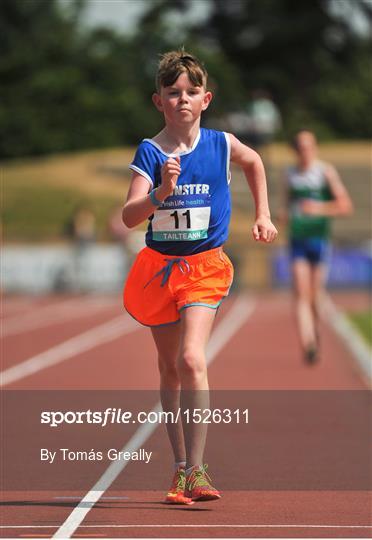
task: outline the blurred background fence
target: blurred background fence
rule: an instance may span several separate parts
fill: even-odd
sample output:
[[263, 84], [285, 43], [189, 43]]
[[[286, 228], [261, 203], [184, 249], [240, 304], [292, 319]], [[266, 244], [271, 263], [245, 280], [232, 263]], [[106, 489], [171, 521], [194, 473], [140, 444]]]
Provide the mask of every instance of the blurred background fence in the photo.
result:
[[[267, 168], [272, 214], [279, 212], [283, 171], [293, 158], [286, 142], [297, 128], [313, 128], [321, 142], [321, 157], [332, 162], [338, 169], [355, 203], [354, 217], [334, 222], [334, 249], [329, 284], [339, 287], [369, 287], [371, 274], [371, 166], [372, 99], [371, 38], [372, 3], [368, 0], [230, 0], [1, 0], [0, 69], [2, 81], [0, 99], [2, 210], [3, 253], [2, 260], [2, 288], [8, 292], [119, 291], [133, 255], [143, 244], [143, 229], [128, 232], [120, 222], [120, 211], [129, 183], [128, 165], [141, 138], [153, 136], [162, 126], [162, 120], [151, 103], [158, 54], [183, 46], [199, 56], [208, 68], [214, 99], [202, 122], [205, 126], [230, 130], [260, 151]], [[284, 230], [275, 248], [254, 244], [250, 237], [253, 208], [242, 172], [233, 169], [232, 194], [234, 209], [227, 249], [237, 268], [236, 286], [260, 287], [287, 286], [289, 279]]]

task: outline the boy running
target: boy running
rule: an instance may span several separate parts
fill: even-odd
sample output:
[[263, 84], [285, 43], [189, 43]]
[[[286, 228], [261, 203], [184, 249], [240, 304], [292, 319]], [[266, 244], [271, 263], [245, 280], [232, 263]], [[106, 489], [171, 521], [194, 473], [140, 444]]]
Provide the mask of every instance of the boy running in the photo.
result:
[[293, 284], [295, 299], [295, 307], [299, 337], [305, 360], [309, 365], [317, 361], [319, 352], [318, 307], [323, 291], [329, 254], [330, 217], [346, 215], [352, 213], [352, 202], [334, 166], [317, 160], [317, 142], [313, 132], [304, 129], [296, 134], [293, 145], [297, 160], [296, 165], [288, 169], [285, 182], [286, 206], [289, 210], [289, 247], [292, 264]]
[[[124, 305], [128, 312], [141, 323], [150, 327], [158, 352], [161, 403], [165, 411], [209, 408], [209, 397], [205, 350], [217, 310], [223, 298], [227, 296], [233, 279], [233, 267], [222, 248], [227, 238], [230, 215], [229, 172], [230, 160], [242, 167], [253, 195], [256, 208], [256, 219], [252, 229], [255, 241], [272, 242], [278, 233], [270, 220], [265, 174], [262, 162], [258, 154], [230, 134], [200, 127], [201, 114], [208, 108], [213, 95], [207, 89], [207, 72], [197, 58], [183, 51], [165, 53], [159, 64], [153, 103], [164, 116], [165, 127], [152, 139], [143, 139], [130, 166], [133, 175], [123, 213], [123, 221], [129, 227], [134, 227], [147, 219], [146, 247], [140, 252], [129, 274], [124, 291]], [[220, 492], [212, 486], [203, 461], [207, 424], [181, 422], [166, 425], [175, 460], [175, 472], [172, 484], [165, 502], [177, 504], [190, 504], [197, 500], [211, 500], [220, 498]]]

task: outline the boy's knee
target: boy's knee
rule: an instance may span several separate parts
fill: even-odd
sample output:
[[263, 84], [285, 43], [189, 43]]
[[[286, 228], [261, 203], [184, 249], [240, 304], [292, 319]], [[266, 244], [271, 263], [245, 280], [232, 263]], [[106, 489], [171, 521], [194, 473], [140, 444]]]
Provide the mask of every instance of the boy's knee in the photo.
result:
[[200, 353], [194, 351], [190, 349], [185, 349], [182, 353], [179, 360], [179, 366], [180, 376], [188, 378], [197, 379], [204, 376], [206, 372], [206, 366], [204, 356]]

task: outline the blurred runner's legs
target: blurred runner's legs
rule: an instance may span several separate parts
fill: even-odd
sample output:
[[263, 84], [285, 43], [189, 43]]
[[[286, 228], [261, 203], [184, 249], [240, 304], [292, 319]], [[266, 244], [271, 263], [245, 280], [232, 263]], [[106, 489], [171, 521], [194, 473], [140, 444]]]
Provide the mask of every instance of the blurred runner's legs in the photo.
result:
[[325, 264], [312, 265], [308, 261], [301, 259], [297, 259], [292, 263], [293, 285], [295, 300], [295, 310], [298, 327], [299, 336], [305, 355], [305, 359], [310, 363], [316, 361], [319, 353], [319, 330], [318, 325], [322, 299], [324, 295], [324, 288], [327, 268]]
[[289, 247], [291, 260], [296, 319], [299, 337], [305, 360], [309, 365], [317, 361], [319, 353], [319, 335], [318, 324], [321, 300], [324, 295], [325, 280], [329, 253], [330, 217], [348, 215], [352, 213], [352, 202], [337, 172], [333, 166], [317, 159], [317, 141], [313, 131], [303, 130], [298, 132], [294, 138], [292, 146], [296, 154], [296, 164], [287, 170], [285, 181], [285, 215], [288, 220], [289, 238]]

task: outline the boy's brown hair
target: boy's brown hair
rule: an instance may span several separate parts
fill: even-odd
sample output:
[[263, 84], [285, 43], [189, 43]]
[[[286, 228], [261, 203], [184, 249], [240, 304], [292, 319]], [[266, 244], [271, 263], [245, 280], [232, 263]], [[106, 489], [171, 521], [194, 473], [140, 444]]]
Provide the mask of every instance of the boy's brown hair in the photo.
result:
[[158, 70], [156, 76], [156, 87], [158, 93], [162, 87], [172, 86], [182, 73], [186, 73], [194, 86], [203, 87], [206, 89], [208, 74], [203, 64], [194, 56], [183, 50], [171, 51], [164, 54], [161, 58], [158, 66]]

